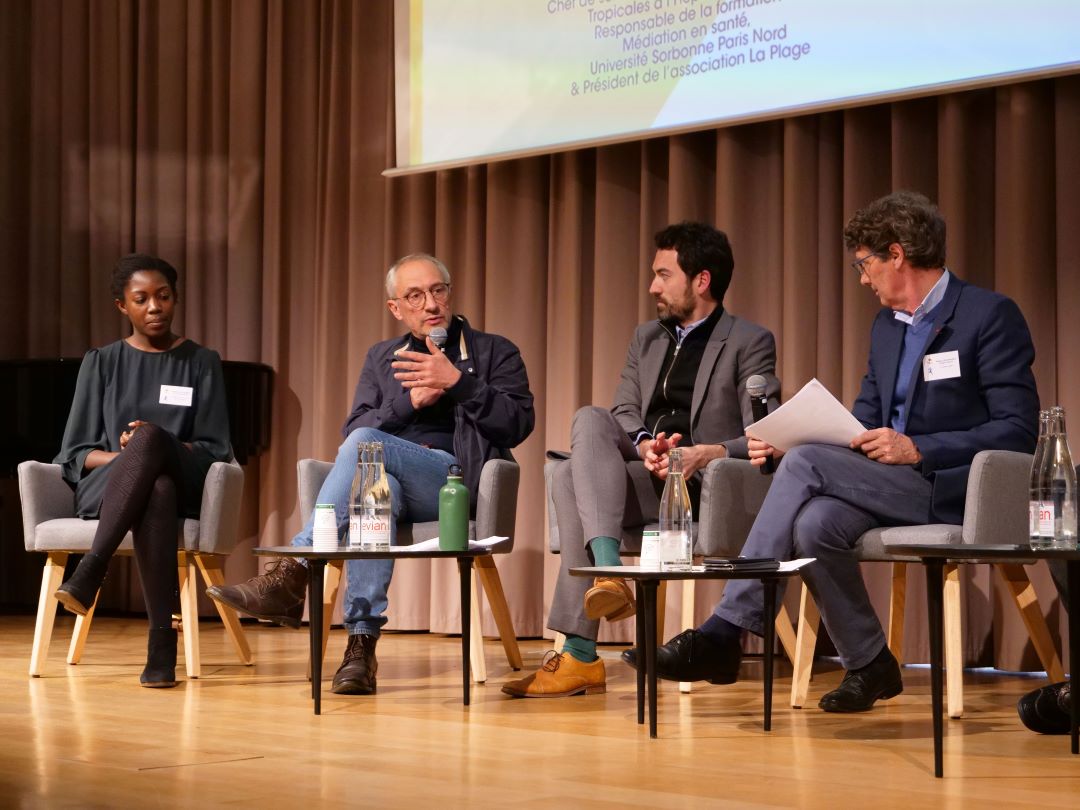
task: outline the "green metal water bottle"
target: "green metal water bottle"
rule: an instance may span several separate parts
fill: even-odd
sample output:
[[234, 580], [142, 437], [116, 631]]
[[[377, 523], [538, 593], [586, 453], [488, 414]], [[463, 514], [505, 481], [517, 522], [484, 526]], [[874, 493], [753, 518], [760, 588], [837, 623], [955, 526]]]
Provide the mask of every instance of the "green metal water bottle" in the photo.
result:
[[469, 508], [469, 491], [462, 479], [462, 468], [455, 463], [449, 466], [447, 482], [439, 491], [439, 541], [440, 551], [465, 551], [468, 547]]

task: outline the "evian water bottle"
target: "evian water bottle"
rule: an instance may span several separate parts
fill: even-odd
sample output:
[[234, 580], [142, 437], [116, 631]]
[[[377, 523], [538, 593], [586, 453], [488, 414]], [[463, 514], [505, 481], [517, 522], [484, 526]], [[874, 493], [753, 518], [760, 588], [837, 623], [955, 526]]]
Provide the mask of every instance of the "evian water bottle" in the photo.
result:
[[361, 537], [364, 496], [368, 487], [371, 472], [370, 443], [366, 442], [359, 442], [357, 448], [358, 452], [356, 471], [351, 489], [350, 498], [348, 546], [353, 549], [360, 549], [362, 545]]
[[1065, 428], [1064, 408], [1054, 407], [1047, 412], [1045, 443], [1040, 424], [1040, 442], [1043, 446], [1041, 455], [1036, 451], [1037, 470], [1033, 464], [1030, 515], [1030, 543], [1035, 548], [1077, 548], [1077, 481]]
[[391, 507], [391, 493], [384, 467], [383, 456], [383, 446], [381, 442], [371, 442], [369, 446], [371, 468], [368, 477], [368, 484], [364, 491], [362, 502], [361, 525], [361, 548], [365, 551], [386, 551], [390, 550], [392, 512]]
[[1049, 410], [1039, 410], [1039, 433], [1031, 469], [1029, 491], [1029, 542], [1032, 548], [1050, 548], [1053, 538], [1053, 522], [1052, 509], [1044, 509], [1044, 502], [1049, 496], [1048, 488], [1044, 483], [1044, 462], [1046, 457], [1049, 438], [1051, 415]]
[[692, 565], [692, 507], [682, 470], [681, 449], [675, 447], [669, 451], [669, 466], [664, 490], [661, 498], [659, 519], [660, 527], [660, 562], [662, 570], [689, 571]]

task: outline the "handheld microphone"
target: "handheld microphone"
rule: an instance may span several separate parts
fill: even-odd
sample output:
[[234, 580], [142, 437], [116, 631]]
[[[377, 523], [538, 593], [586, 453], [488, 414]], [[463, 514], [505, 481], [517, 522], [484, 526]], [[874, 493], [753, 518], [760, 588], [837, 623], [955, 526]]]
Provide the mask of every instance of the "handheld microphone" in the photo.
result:
[[[766, 393], [767, 381], [762, 375], [753, 375], [746, 380], [746, 390], [751, 402], [752, 414], [755, 422], [764, 418], [768, 413], [768, 406]], [[759, 469], [763, 475], [773, 474], [775, 468], [774, 459], [766, 456], [765, 462]]]
[[448, 339], [448, 331], [443, 327], [434, 327], [429, 334], [430, 339], [435, 345], [441, 349], [444, 347]]

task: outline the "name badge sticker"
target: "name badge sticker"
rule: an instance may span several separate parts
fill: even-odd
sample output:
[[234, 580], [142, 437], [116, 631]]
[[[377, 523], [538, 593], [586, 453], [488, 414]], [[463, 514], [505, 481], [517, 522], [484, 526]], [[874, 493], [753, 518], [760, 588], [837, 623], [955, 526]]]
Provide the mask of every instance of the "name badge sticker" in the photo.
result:
[[188, 407], [192, 406], [193, 396], [193, 388], [185, 386], [174, 386], [161, 384], [159, 403], [161, 404]]
[[923, 359], [923, 377], [926, 382], [960, 377], [961, 373], [958, 350], [925, 355]]

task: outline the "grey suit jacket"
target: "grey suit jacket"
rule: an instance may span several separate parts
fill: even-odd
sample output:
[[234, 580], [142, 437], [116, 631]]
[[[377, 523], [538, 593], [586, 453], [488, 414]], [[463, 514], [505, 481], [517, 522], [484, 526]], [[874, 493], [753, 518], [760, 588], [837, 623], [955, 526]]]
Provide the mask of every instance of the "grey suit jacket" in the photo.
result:
[[[707, 344], [696, 376], [692, 399], [690, 440], [695, 444], [724, 444], [730, 457], [748, 458], [744, 427], [754, 421], [745, 383], [750, 376], [760, 375], [766, 378], [770, 412], [779, 405], [780, 383], [775, 374], [775, 339], [770, 331], [754, 323], [737, 318], [725, 311], [717, 323]], [[617, 421], [632, 438], [642, 431], [652, 431], [644, 423], [647, 409], [656, 387], [671, 334], [658, 320], [638, 326], [631, 341], [612, 411]]]

